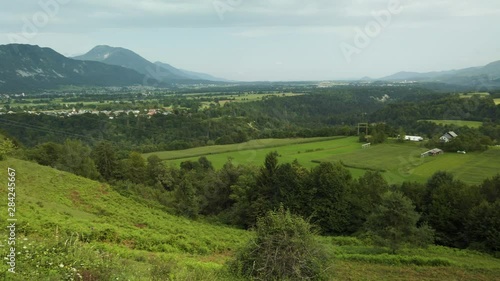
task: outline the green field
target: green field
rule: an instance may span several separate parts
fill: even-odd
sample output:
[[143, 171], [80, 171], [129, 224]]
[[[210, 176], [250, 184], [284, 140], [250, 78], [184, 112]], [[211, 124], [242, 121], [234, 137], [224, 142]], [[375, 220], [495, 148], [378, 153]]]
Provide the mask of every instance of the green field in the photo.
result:
[[[166, 212], [165, 207], [151, 201], [143, 201], [123, 196], [111, 186], [29, 162], [13, 159], [0, 162], [0, 169], [6, 171], [8, 167], [16, 169], [16, 248], [19, 253], [16, 258], [16, 275], [7, 275], [7, 265], [4, 261], [0, 266], [2, 280], [26, 281], [62, 280], [240, 280], [227, 272], [225, 264], [239, 247], [247, 243], [255, 233], [219, 225], [177, 217]], [[356, 238], [348, 237], [316, 237], [333, 258], [328, 272], [331, 280], [493, 280], [500, 275], [500, 264], [496, 258], [478, 252], [434, 246], [424, 249], [403, 249], [396, 255], [388, 255], [388, 249], [374, 247]], [[4, 258], [10, 249], [6, 247], [7, 229], [3, 226], [0, 253]], [[7, 206], [7, 188], [1, 188], [2, 205]], [[0, 218], [7, 226], [7, 212], [0, 212]], [[92, 275], [93, 279], [78, 279], [75, 272], [87, 277]], [[7, 176], [2, 181], [6, 187]]]
[[[211, 98], [217, 98], [221, 106], [229, 102], [244, 102], [259, 101], [265, 98], [270, 97], [288, 97], [293, 96], [304, 95], [297, 93], [267, 93], [263, 94], [249, 93], [243, 93], [245, 94], [223, 95], [210, 95]], [[203, 95], [197, 94], [187, 94], [186, 96], [190, 96], [194, 99], [201, 98], [204, 96]], [[214, 102], [202, 102], [202, 107], [208, 107]]]
[[480, 128], [478, 127], [482, 126], [482, 122], [477, 121], [473, 121], [453, 120], [421, 120], [423, 121], [427, 121], [432, 122], [439, 125], [446, 125], [463, 126], [467, 126], [471, 128]]
[[[242, 164], [252, 164], [264, 159], [267, 153], [277, 149], [281, 150], [285, 149], [293, 154], [293, 152], [299, 154], [301, 150], [317, 149], [322, 145], [326, 145], [330, 144], [335, 147], [342, 146], [354, 146], [352, 138], [334, 137], [319, 137], [317, 138], [272, 139], [264, 139], [252, 140], [244, 143], [236, 144], [207, 146], [183, 150], [157, 152], [144, 154], [146, 158], [152, 155], [157, 155], [160, 159], [165, 160], [169, 163], [179, 164], [181, 162], [188, 160], [196, 160], [201, 156], [207, 156], [213, 163], [216, 168], [221, 168], [230, 156], [233, 160], [233, 163]], [[290, 160], [293, 161], [295, 157]]]
[[490, 96], [490, 93], [486, 92], [477, 92], [473, 93], [463, 93], [459, 94], [460, 98], [469, 98], [475, 96], [486, 97]]
[[498, 105], [500, 104], [500, 98], [495, 98], [497, 99], [494, 99], [495, 104]]
[[451, 172], [459, 179], [471, 184], [477, 184], [486, 178], [496, 175], [500, 166], [500, 149], [492, 148], [486, 152], [462, 154], [448, 153], [435, 157], [420, 158], [420, 154], [428, 150], [419, 143], [410, 142], [400, 143], [390, 140], [386, 144], [374, 145], [366, 149], [362, 149], [357, 137], [345, 137], [333, 139], [316, 138], [312, 139], [276, 139], [256, 140], [240, 144], [203, 147], [177, 151], [169, 151], [145, 154], [146, 157], [155, 153], [168, 164], [177, 166], [184, 161], [196, 161], [199, 157], [206, 156], [213, 164], [216, 169], [221, 168], [228, 159], [232, 159], [233, 163], [238, 164], [262, 165], [267, 153], [277, 150], [280, 162], [291, 162], [296, 159], [304, 166], [308, 168], [314, 167], [318, 162], [333, 161], [342, 161], [345, 166], [349, 168], [354, 177], [358, 177], [368, 170], [381, 171], [385, 179], [390, 183], [400, 183], [404, 181], [415, 181], [424, 182], [436, 172], [442, 170]]

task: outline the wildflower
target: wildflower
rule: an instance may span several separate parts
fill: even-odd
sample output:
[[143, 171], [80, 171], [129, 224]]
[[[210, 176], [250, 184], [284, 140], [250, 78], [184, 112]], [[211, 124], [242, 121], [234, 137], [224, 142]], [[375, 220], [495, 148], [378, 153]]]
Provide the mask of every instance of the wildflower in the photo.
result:
[[59, 266], [59, 267], [63, 268], [64, 266], [64, 264], [62, 262]]

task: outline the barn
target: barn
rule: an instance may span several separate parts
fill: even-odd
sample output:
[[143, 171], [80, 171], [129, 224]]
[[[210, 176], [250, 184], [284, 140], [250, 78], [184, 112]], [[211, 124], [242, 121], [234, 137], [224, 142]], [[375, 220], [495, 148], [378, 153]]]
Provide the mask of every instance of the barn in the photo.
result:
[[444, 134], [444, 135], [440, 137], [440, 141], [444, 142], [448, 142], [457, 137], [459, 136], [455, 133], [456, 132], [451, 131]]
[[444, 151], [438, 148], [433, 148], [435, 149], [432, 149], [421, 154], [421, 157], [434, 156], [441, 154], [445, 153], [444, 152]]

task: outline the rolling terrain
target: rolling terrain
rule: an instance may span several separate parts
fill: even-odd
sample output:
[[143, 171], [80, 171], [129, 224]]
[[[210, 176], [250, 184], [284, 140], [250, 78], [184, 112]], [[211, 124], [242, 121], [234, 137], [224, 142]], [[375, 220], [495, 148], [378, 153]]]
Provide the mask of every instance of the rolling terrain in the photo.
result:
[[[227, 272], [225, 264], [239, 247], [243, 245], [253, 236], [253, 232], [177, 217], [169, 214], [161, 205], [127, 196], [125, 190], [118, 190], [108, 185], [28, 162], [10, 158], [0, 162], [0, 169], [14, 168], [16, 173], [16, 248], [18, 252], [16, 259], [16, 275], [8, 275], [9, 280], [69, 280], [81, 278], [85, 280], [240, 280]], [[494, 280], [500, 273], [500, 265], [496, 259], [488, 255], [472, 251], [433, 246], [426, 249], [403, 249], [396, 255], [390, 255], [385, 248], [375, 248], [356, 238], [344, 237], [316, 237], [332, 256], [331, 267], [327, 269], [331, 280], [400, 280], [403, 273], [406, 280]], [[3, 256], [7, 255], [6, 239], [2, 239], [0, 250]], [[7, 189], [1, 189], [0, 196], [7, 199]], [[0, 270], [6, 274], [7, 264], [1, 263]], [[6, 222], [6, 213], [2, 212], [0, 219]]]
[[415, 181], [424, 182], [434, 173], [441, 170], [451, 172], [456, 178], [471, 184], [477, 184], [486, 178], [497, 174], [500, 155], [500, 149], [492, 148], [485, 152], [470, 153], [465, 155], [450, 153], [435, 157], [420, 158], [420, 154], [428, 150], [419, 143], [406, 142], [401, 144], [394, 141], [372, 146], [364, 150], [356, 137], [346, 137], [348, 138], [328, 139], [323, 138], [278, 140], [272, 139], [256, 140], [236, 145], [224, 145], [203, 147], [177, 151], [169, 151], [145, 154], [144, 156], [157, 155], [168, 164], [177, 165], [186, 160], [196, 161], [199, 157], [204, 156], [213, 163], [215, 168], [221, 168], [228, 159], [232, 159], [234, 164], [243, 164], [260, 165], [268, 153], [276, 150], [280, 156], [279, 161], [284, 162], [291, 162], [297, 159], [304, 167], [311, 168], [321, 162], [340, 161], [347, 167], [355, 177], [360, 176], [367, 170], [380, 171], [389, 183], [400, 183], [404, 181]]

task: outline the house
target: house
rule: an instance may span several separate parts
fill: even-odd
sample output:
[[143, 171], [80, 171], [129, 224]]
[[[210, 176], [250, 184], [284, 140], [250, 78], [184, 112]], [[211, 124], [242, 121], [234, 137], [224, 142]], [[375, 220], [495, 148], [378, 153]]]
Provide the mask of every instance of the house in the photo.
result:
[[435, 149], [432, 149], [421, 154], [421, 157], [431, 156], [435, 156], [441, 154], [445, 153], [444, 152], [444, 151], [438, 148], [433, 148]]
[[416, 141], [416, 142], [425, 140], [422, 138], [424, 137], [416, 136], [412, 136], [406, 135], [404, 139], [407, 140], [412, 141]]
[[444, 134], [444, 135], [440, 137], [440, 141], [444, 142], [448, 142], [457, 137], [459, 136], [455, 133], [456, 132], [451, 131]]

